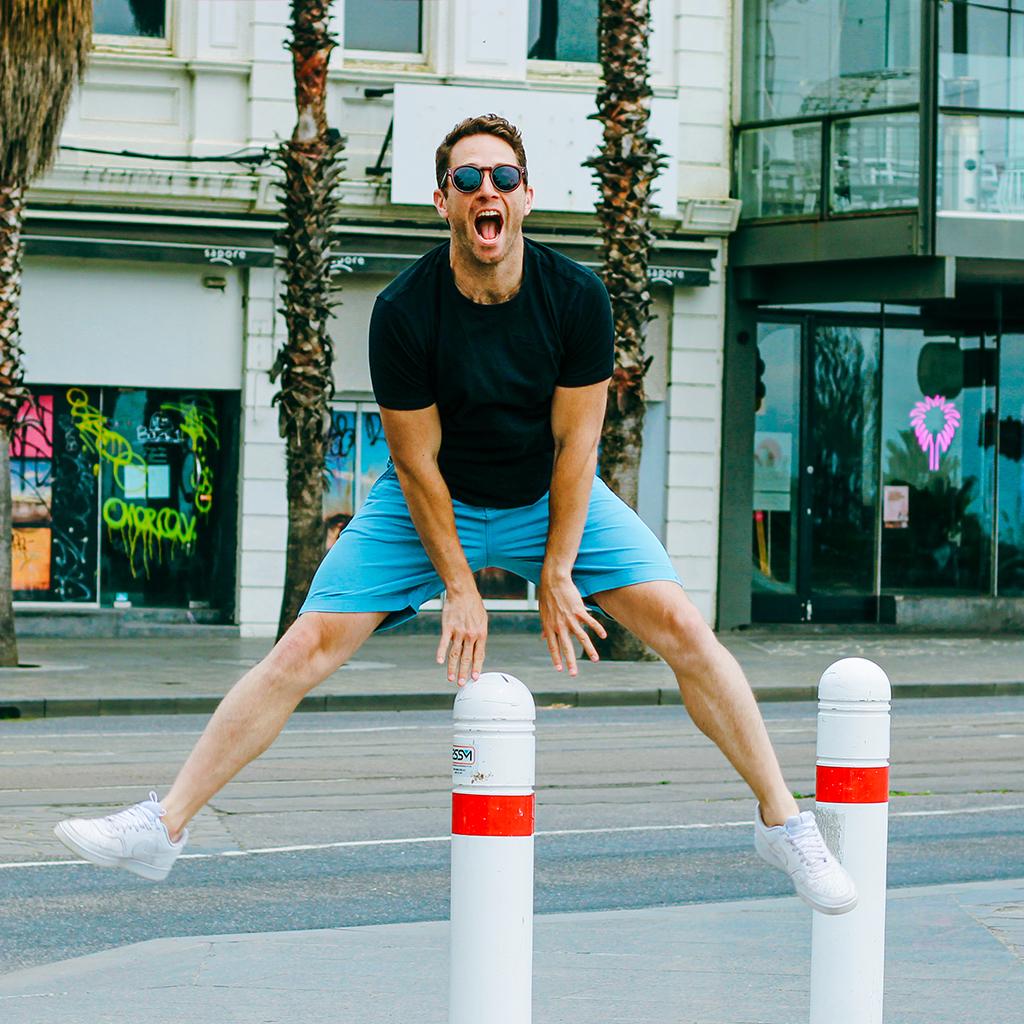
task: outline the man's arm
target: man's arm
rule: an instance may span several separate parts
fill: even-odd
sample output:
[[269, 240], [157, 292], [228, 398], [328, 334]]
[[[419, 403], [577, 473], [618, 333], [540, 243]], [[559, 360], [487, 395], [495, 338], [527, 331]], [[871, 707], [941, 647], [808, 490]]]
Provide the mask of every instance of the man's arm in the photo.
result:
[[575, 388], [556, 387], [552, 401], [551, 422], [555, 451], [549, 502], [549, 528], [538, 596], [542, 628], [555, 668], [562, 671], [563, 655], [571, 676], [577, 673], [573, 636], [578, 637], [591, 661], [599, 657], [583, 625], [589, 625], [600, 637], [607, 635], [600, 623], [589, 614], [570, 576], [585, 526], [597, 458], [597, 450], [606, 407], [608, 380]]
[[448, 679], [462, 685], [471, 676], [477, 679], [483, 666], [487, 633], [487, 616], [472, 573], [458, 537], [450, 492], [440, 472], [437, 461], [441, 440], [441, 424], [436, 404], [427, 408], [408, 411], [380, 409], [386, 439], [412, 519], [428, 556], [445, 584], [446, 596], [442, 617], [442, 633], [437, 653], [437, 663], [443, 663], [447, 652]]

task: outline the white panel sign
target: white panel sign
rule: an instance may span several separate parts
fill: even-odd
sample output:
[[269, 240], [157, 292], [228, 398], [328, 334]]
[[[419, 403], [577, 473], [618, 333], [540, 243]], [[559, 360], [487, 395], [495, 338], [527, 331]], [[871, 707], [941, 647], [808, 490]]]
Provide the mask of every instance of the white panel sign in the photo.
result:
[[[598, 152], [602, 126], [588, 116], [596, 111], [594, 94], [548, 90], [425, 85], [398, 83], [395, 87], [391, 202], [401, 204], [430, 204], [435, 185], [434, 158], [436, 147], [452, 127], [465, 117], [494, 112], [509, 119], [523, 130], [531, 181], [536, 193], [535, 208], [543, 211], [592, 212], [598, 196], [591, 169], [583, 167], [581, 162]], [[674, 214], [677, 197], [678, 104], [675, 99], [653, 99], [650, 129], [668, 160], [657, 181], [654, 203], [661, 209]]]
[[217, 267], [216, 276], [224, 279], [224, 290], [203, 287], [203, 278], [210, 275], [209, 268], [171, 264], [32, 257], [26, 260], [23, 286], [22, 321], [27, 378], [32, 382], [57, 384], [238, 389], [241, 385], [243, 327], [240, 271]]

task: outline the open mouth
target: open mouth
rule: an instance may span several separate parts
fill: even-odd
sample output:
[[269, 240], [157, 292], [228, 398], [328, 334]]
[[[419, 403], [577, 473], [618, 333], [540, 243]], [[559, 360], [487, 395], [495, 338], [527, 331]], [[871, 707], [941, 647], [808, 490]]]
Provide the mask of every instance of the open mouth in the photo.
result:
[[483, 241], [492, 242], [498, 238], [503, 228], [503, 218], [500, 212], [493, 210], [484, 210], [474, 218], [474, 226], [477, 234]]

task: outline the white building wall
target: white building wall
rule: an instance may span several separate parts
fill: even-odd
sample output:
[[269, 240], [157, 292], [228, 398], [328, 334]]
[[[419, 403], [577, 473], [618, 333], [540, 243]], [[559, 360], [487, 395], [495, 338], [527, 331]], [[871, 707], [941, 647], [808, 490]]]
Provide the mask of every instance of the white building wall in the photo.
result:
[[[668, 421], [666, 542], [676, 566], [705, 617], [714, 617], [718, 527], [723, 310], [724, 242], [714, 240], [730, 231], [729, 150], [731, 0], [653, 0], [652, 79], [660, 104], [674, 104], [677, 135], [665, 147], [677, 153], [678, 195], [663, 204], [663, 214], [682, 223], [717, 249], [717, 272], [712, 288], [676, 288], [672, 302], [670, 364], [663, 372]], [[163, 51], [143, 52], [129, 47], [97, 52], [67, 120], [63, 142], [98, 148], [203, 155], [275, 143], [291, 134], [294, 116], [290, 55], [285, 46], [290, 6], [282, 0], [173, 0], [173, 39]], [[595, 68], [525, 61], [526, 2], [497, 10], [491, 0], [429, 0], [425, 4], [425, 55], [404, 60], [337, 50], [332, 57], [328, 102], [330, 122], [348, 137], [342, 199], [351, 215], [382, 220], [399, 215], [409, 223], [438, 227], [430, 206], [389, 206], [387, 181], [365, 173], [376, 160], [394, 109], [391, 95], [366, 97], [365, 88], [405, 82], [526, 90], [535, 96], [595, 92]], [[278, 287], [273, 270], [249, 269], [242, 352], [235, 350], [242, 395], [237, 615], [244, 635], [270, 635], [276, 627], [283, 576], [286, 527], [284, 456], [267, 371], [284, 333], [276, 311]], [[29, 198], [50, 204], [159, 207], [177, 215], [274, 215], [278, 206], [269, 168], [252, 171], [229, 164], [152, 163], [91, 154], [65, 153]], [[339, 386], [350, 393], [365, 388], [365, 368], [358, 354], [346, 350]], [[362, 318], [370, 308], [360, 280], [341, 280], [353, 300], [338, 316]], [[596, 228], [587, 212], [568, 215], [574, 227]], [[340, 27], [344, 4], [363, 0], [336, 0], [335, 15]], [[548, 228], [567, 215], [548, 213]]]
[[278, 413], [271, 403], [275, 388], [267, 374], [286, 331], [282, 319], [276, 310], [277, 272], [272, 269], [254, 269], [249, 271], [241, 424], [238, 583], [238, 618], [242, 636], [274, 636], [281, 608], [287, 534], [287, 502], [285, 488], [285, 444], [278, 431]]
[[[710, 288], [676, 288], [671, 336], [666, 523], [666, 547], [691, 598], [708, 621], [714, 623], [716, 614], [721, 462], [721, 421], [725, 323], [725, 279], [726, 241], [718, 242], [715, 273]], [[676, 78], [679, 88], [680, 130], [679, 196], [691, 199], [721, 200], [730, 194], [731, 0], [676, 0]]]

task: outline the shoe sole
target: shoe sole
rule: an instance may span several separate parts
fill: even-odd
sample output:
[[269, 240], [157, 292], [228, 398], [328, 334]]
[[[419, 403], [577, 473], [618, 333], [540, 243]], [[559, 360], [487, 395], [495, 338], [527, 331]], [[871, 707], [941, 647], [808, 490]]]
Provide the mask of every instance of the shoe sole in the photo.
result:
[[774, 849], [762, 836], [759, 832], [755, 832], [755, 849], [758, 854], [766, 863], [786, 873], [794, 887], [797, 896], [814, 910], [823, 914], [832, 916], [841, 915], [853, 910], [857, 906], [858, 898], [856, 894], [850, 900], [840, 904], [824, 904], [817, 901], [807, 893], [801, 890], [795, 879], [789, 872], [785, 861], [776, 857]]
[[167, 876], [171, 867], [161, 868], [134, 859], [113, 856], [87, 846], [67, 827], [65, 822], [59, 822], [54, 829], [54, 834], [66, 847], [96, 866], [103, 868], [121, 868], [151, 881], [163, 881]]

